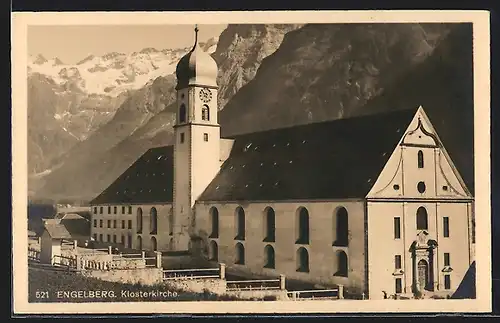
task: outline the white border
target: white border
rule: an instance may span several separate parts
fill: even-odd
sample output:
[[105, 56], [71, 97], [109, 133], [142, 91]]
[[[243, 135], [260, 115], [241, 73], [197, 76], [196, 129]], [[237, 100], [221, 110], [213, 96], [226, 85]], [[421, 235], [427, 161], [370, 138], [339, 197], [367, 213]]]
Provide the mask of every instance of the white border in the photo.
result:
[[[13, 313], [18, 314], [50, 314], [117, 313], [278, 313], [413, 312], [491, 312], [491, 273], [490, 154], [490, 50], [489, 11], [429, 11], [278, 11], [224, 12], [37, 12], [12, 14], [12, 106], [13, 220], [13, 273]], [[27, 270], [27, 151], [27, 25], [139, 25], [184, 24], [188, 21], [200, 24], [262, 23], [370, 23], [393, 22], [473, 22], [475, 132], [475, 188], [477, 297], [473, 300], [384, 300], [380, 301], [368, 300], [363, 301], [343, 300], [333, 301], [267, 302], [149, 302], [127, 303], [92, 303], [28, 303]]]

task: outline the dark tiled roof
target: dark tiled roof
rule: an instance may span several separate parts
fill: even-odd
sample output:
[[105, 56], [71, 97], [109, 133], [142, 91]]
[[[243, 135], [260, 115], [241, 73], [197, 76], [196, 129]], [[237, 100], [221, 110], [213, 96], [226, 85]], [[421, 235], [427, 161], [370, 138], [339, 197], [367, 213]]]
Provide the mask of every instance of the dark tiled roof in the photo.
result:
[[86, 219], [82, 217], [67, 217], [69, 218], [56, 219], [58, 218], [50, 219], [46, 220], [44, 224], [45, 229], [53, 239], [78, 239], [90, 236], [90, 222]]
[[173, 202], [173, 146], [164, 146], [150, 149], [145, 153], [103, 192], [92, 201], [91, 204], [130, 204], [169, 203]]
[[368, 193], [415, 114], [418, 108], [379, 114], [331, 121], [236, 136], [232, 152], [218, 174], [198, 200], [205, 201], [241, 201], [350, 198], [363, 198]]

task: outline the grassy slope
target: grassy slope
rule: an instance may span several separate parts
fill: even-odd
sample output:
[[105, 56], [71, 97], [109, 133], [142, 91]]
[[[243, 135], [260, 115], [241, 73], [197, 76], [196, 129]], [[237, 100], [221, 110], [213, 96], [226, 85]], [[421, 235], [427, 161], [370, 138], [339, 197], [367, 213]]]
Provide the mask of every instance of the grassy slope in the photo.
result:
[[[209, 292], [201, 293], [194, 293], [172, 290], [163, 285], [151, 286], [145, 286], [138, 284], [126, 284], [103, 281], [99, 279], [83, 277], [78, 274], [68, 272], [52, 271], [35, 268], [29, 268], [29, 302], [126, 302], [149, 301], [195, 301], [224, 300], [232, 300], [228, 297], [220, 297]], [[57, 291], [113, 291], [116, 296], [115, 298], [95, 298], [91, 299], [87, 298], [57, 298]], [[121, 291], [141, 292], [157, 291], [170, 292], [171, 296], [175, 291], [178, 296], [164, 297], [160, 296], [154, 297], [122, 297]], [[48, 292], [48, 298], [37, 298], [37, 292]]]

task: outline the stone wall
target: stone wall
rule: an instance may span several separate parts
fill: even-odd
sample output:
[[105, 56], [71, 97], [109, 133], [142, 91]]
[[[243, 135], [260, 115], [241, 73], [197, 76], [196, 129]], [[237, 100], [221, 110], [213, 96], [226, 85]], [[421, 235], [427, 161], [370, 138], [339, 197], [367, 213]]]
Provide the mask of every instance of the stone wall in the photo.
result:
[[81, 274], [86, 277], [91, 277], [107, 281], [125, 283], [129, 283], [133, 284], [138, 283], [151, 286], [162, 282], [162, 269], [156, 268], [144, 268], [142, 269], [122, 269], [100, 270], [85, 270], [81, 271]]
[[182, 290], [188, 292], [202, 293], [207, 290], [215, 294], [221, 295], [226, 294], [226, 281], [222, 279], [218, 278], [212, 279], [182, 279], [170, 280], [164, 281], [164, 284], [169, 287], [176, 290]]
[[250, 291], [228, 291], [227, 290], [226, 295], [234, 296], [237, 297], [241, 299], [249, 299], [256, 298], [261, 299], [267, 297], [275, 297], [276, 299], [274, 300], [280, 301], [289, 300], [289, 297], [287, 295], [287, 291], [285, 290], [254, 290]]

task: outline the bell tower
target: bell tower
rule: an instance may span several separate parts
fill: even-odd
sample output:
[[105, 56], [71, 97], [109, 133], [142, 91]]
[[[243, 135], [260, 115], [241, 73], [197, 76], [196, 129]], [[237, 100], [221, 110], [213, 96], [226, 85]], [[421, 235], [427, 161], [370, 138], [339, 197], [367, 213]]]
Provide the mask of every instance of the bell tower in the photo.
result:
[[176, 69], [177, 83], [177, 115], [174, 130], [175, 141], [174, 148], [174, 179], [173, 212], [173, 243], [171, 250], [181, 251], [188, 250], [192, 223], [194, 203], [219, 171], [220, 167], [220, 128], [217, 118], [218, 113], [217, 98], [217, 80], [218, 68], [216, 63], [212, 57], [201, 49], [198, 42], [198, 28], [196, 25], [194, 45], [190, 52], [180, 59]]

